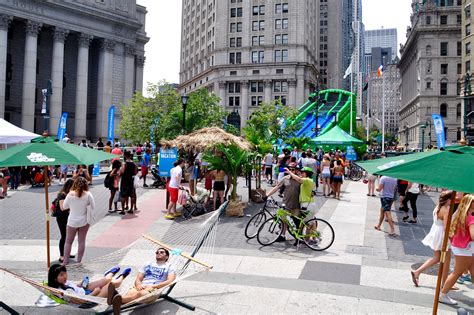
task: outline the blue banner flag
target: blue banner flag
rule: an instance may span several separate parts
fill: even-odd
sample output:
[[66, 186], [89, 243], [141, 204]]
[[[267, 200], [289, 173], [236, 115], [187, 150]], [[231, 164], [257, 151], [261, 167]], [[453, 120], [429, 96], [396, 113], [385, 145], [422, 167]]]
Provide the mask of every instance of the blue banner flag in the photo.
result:
[[444, 148], [445, 146], [445, 142], [446, 138], [445, 135], [445, 131], [443, 118], [441, 115], [437, 114], [432, 114], [434, 130], [436, 135], [438, 149], [440, 148]]
[[114, 131], [115, 127], [114, 126], [115, 110], [115, 106], [113, 105], [109, 108], [108, 117], [108, 140], [112, 142], [113, 144], [114, 138]]
[[177, 152], [177, 148], [175, 148], [165, 149], [161, 148], [159, 156], [159, 175], [162, 176], [166, 177], [170, 177], [170, 169], [174, 167], [174, 163], [177, 159], [178, 155]]
[[67, 119], [68, 114], [67, 112], [63, 112], [58, 125], [58, 133], [57, 138], [58, 136], [59, 141], [62, 141], [65, 136], [66, 131]]

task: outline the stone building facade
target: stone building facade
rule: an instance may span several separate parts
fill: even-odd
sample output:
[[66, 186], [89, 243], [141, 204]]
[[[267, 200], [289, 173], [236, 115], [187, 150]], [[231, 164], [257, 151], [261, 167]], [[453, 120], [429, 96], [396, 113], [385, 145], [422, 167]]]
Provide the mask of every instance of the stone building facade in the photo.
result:
[[[131, 99], [135, 91], [142, 91], [144, 56], [144, 46], [149, 39], [145, 32], [146, 8], [136, 4], [136, 0], [76, 0], [46, 1], [0, 0], [0, 116], [26, 130], [41, 133], [45, 130], [41, 112], [43, 100], [42, 90], [47, 87], [48, 80], [52, 81], [52, 94], [49, 101], [49, 124], [48, 131], [50, 135], [57, 135], [59, 120], [63, 112], [68, 112], [67, 133], [75, 139], [102, 137], [107, 137], [108, 111], [110, 106], [124, 104]], [[115, 126], [119, 126], [119, 114], [117, 110]]]
[[[461, 92], [460, 94], [463, 98], [461, 104], [462, 128], [463, 136], [470, 144], [474, 144], [474, 96], [473, 92], [474, 84], [473, 72], [474, 62], [474, 51], [471, 50], [474, 45], [474, 35], [472, 27], [474, 26], [474, 17], [473, 13], [472, 0], [463, 0], [462, 3], [462, 60], [462, 76], [460, 76], [459, 81], [461, 85]], [[468, 82], [467, 90], [465, 85]], [[469, 93], [469, 85], [471, 89]]]
[[303, 105], [309, 94], [321, 83], [317, 67], [319, 48], [319, 1], [308, 0], [292, 1], [270, 0], [253, 0], [249, 1], [235, 0], [183, 0], [180, 73], [180, 93], [188, 93], [198, 88], [205, 87], [220, 97], [222, 106], [228, 111], [238, 113], [240, 117], [241, 127], [245, 126], [246, 120], [262, 101], [269, 102], [279, 98], [286, 105], [297, 107]]
[[[457, 142], [461, 137], [461, 101], [458, 96], [460, 88], [458, 78], [461, 73], [461, 1], [444, 1], [427, 0], [423, 5], [414, 0], [412, 6], [411, 25], [407, 31], [407, 42], [400, 50], [401, 56], [399, 66], [402, 84], [401, 89], [401, 105], [399, 113], [399, 130], [398, 134], [400, 143], [406, 145], [407, 149], [420, 149], [423, 142], [425, 146], [430, 143], [436, 146], [436, 139], [433, 128], [431, 115], [437, 113], [444, 117], [446, 140], [447, 145]], [[420, 127], [424, 125], [428, 126], [422, 139], [423, 131]]]

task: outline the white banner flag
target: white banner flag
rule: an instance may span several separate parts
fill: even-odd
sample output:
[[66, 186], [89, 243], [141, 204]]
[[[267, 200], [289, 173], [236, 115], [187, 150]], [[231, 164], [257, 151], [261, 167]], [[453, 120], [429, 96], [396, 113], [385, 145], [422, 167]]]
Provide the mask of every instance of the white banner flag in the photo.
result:
[[346, 70], [345, 73], [343, 77], [343, 79], [346, 79], [350, 74], [351, 76], [352, 70], [352, 61]]

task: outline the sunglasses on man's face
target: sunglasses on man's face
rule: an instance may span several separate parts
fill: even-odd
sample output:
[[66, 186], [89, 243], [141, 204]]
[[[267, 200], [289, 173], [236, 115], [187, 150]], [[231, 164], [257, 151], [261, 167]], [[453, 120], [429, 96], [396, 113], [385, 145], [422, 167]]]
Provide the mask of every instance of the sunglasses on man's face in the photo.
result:
[[166, 254], [166, 251], [160, 250], [155, 253], [157, 254]]

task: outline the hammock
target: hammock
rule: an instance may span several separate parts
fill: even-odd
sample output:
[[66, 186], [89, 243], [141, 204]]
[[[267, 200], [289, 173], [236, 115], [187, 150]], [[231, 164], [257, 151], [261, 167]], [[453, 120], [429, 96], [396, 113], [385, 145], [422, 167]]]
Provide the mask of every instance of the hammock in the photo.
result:
[[[147, 262], [155, 259], [154, 251], [159, 247], [167, 248], [170, 252], [169, 262], [176, 270], [176, 280], [169, 285], [123, 305], [122, 310], [136, 306], [156, 302], [160, 297], [193, 310], [194, 307], [173, 299], [169, 295], [176, 283], [200, 272], [209, 271], [213, 267], [202, 261], [212, 261], [217, 231], [216, 227], [219, 219], [225, 211], [228, 202], [224, 202], [218, 210], [210, 213], [181, 222], [177, 221], [172, 223], [168, 230], [152, 235], [146, 235], [126, 247], [95, 259], [89, 262], [80, 264], [72, 264], [67, 266], [69, 279], [79, 279], [88, 274], [92, 280], [95, 276], [101, 277], [105, 266], [111, 266], [132, 267], [132, 274], [128, 276], [117, 290], [121, 294], [125, 294], [133, 285], [138, 269]], [[47, 296], [62, 304], [78, 306], [83, 308], [108, 309], [107, 298], [79, 294], [50, 287], [39, 281], [31, 279], [45, 279], [45, 273], [38, 274], [33, 270], [26, 276], [0, 267], [0, 270], [9, 274], [29, 284]], [[162, 241], [157, 240], [159, 237]]]

